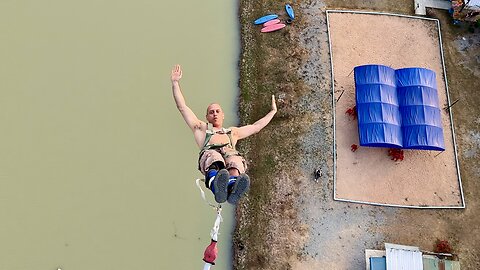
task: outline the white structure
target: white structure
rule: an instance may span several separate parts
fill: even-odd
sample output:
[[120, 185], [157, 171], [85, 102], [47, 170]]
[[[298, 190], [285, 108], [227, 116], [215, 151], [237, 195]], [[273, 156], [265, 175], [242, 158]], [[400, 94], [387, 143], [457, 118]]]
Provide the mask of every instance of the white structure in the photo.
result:
[[[422, 251], [417, 247], [385, 243], [385, 250], [371, 250], [367, 249], [365, 250], [366, 270], [425, 270], [438, 270], [442, 269], [447, 270], [460, 270], [460, 262], [451, 260], [453, 256], [452, 254], [444, 253], [437, 253]], [[445, 257], [450, 258], [450, 259], [446, 259]]]
[[415, 10], [415, 14], [418, 15], [426, 15], [426, 8], [432, 8], [448, 10], [451, 8], [451, 2], [446, 0], [414, 0]]
[[385, 243], [386, 255], [386, 266], [388, 270], [423, 270], [422, 253], [418, 247], [400, 245], [392, 244]]

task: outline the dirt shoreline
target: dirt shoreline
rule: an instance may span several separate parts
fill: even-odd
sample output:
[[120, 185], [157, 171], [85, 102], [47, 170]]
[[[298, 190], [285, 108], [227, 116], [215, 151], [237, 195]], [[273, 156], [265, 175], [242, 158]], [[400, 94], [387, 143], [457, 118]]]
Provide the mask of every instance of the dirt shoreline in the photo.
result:
[[[480, 247], [480, 190], [478, 162], [480, 155], [480, 95], [470, 95], [480, 89], [479, 54], [478, 31], [473, 35], [464, 29], [451, 26], [446, 12], [428, 10], [428, 16], [439, 18], [441, 23], [447, 74], [452, 102], [458, 98], [462, 104], [453, 109], [462, 178], [467, 208], [463, 210], [426, 210], [379, 207], [333, 201], [332, 122], [330, 64], [325, 17], [325, 9], [356, 9], [408, 14], [413, 12], [413, 1], [370, 1], [359, 3], [355, 1], [316, 1], [300, 0], [289, 2], [295, 8], [296, 16], [295, 22], [281, 31], [266, 35], [250, 22], [267, 13], [282, 13], [285, 2], [271, 1], [240, 0], [239, 9], [241, 41], [239, 114], [241, 123], [251, 123], [267, 112], [270, 94], [277, 94], [279, 111], [271, 124], [260, 133], [242, 142], [239, 146], [249, 162], [252, 187], [248, 196], [240, 202], [236, 212], [237, 224], [234, 234], [233, 253], [233, 269], [365, 269], [364, 248], [382, 249], [385, 242], [419, 246], [422, 250], [433, 250], [436, 240], [448, 240], [460, 260], [462, 269], [480, 269], [480, 257], [477, 252]], [[320, 168], [323, 173], [318, 182], [313, 181], [313, 171]]]

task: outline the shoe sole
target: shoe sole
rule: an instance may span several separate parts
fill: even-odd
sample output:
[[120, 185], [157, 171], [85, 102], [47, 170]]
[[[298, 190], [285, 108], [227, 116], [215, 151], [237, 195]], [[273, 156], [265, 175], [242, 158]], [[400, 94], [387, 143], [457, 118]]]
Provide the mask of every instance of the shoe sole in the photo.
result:
[[250, 183], [249, 177], [246, 175], [240, 175], [237, 179], [228, 198], [228, 202], [232, 204], [236, 204], [243, 195], [249, 191]]
[[223, 169], [219, 171], [215, 177], [215, 180], [213, 181], [215, 193], [214, 195], [215, 197], [215, 201], [218, 203], [222, 203], [226, 201], [228, 196], [228, 192], [227, 191], [229, 179], [229, 174], [227, 170]]

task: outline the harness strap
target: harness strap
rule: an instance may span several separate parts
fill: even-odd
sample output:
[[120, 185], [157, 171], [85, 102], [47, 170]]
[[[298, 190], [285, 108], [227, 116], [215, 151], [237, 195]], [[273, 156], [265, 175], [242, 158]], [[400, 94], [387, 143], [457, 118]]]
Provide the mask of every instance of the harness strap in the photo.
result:
[[207, 180], [203, 179], [196, 179], [196, 184], [199, 189], [201, 193], [201, 197], [202, 197], [206, 204], [212, 207], [216, 210], [221, 209], [221, 205], [216, 205], [210, 202], [206, 199], [205, 193], [201, 187], [200, 182], [200, 181], [204, 182]]
[[235, 150], [233, 151], [232, 151], [228, 153], [223, 154], [223, 158], [227, 158], [233, 156], [241, 156], [239, 152]]
[[219, 149], [230, 144], [226, 143], [224, 144], [211, 144], [204, 147], [201, 149], [204, 150]]
[[[215, 132], [213, 129], [213, 125], [210, 123], [208, 123], [207, 126], [206, 134], [204, 143], [202, 148], [202, 152], [206, 150], [214, 149], [218, 149], [228, 145], [232, 146], [230, 147], [235, 150], [235, 148], [233, 144], [233, 139], [231, 133], [231, 129], [226, 129], [224, 128], [220, 131]], [[229, 139], [230, 143], [222, 144], [208, 144], [212, 136], [216, 134], [216, 133], [227, 134], [227, 135]]]
[[204, 144], [202, 148], [205, 148], [208, 144], [208, 143], [213, 135], [214, 135], [213, 128], [212, 124], [210, 123], [207, 124], [206, 136], [204, 142]]

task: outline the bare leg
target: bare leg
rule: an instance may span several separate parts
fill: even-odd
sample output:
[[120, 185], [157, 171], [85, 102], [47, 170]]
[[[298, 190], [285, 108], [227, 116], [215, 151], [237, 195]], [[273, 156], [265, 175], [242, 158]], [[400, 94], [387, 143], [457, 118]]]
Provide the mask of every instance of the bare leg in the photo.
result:
[[238, 170], [239, 169], [233, 168], [231, 168], [228, 170], [231, 177], [232, 176], [238, 177], [240, 174]]

